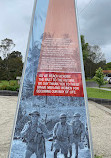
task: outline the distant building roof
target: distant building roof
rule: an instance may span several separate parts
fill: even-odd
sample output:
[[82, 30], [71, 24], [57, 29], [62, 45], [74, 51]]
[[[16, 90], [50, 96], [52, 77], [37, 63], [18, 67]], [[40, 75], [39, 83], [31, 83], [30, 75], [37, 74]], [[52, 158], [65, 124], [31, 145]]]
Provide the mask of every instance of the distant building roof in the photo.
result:
[[110, 73], [111, 75], [111, 70], [103, 70], [104, 75], [105, 74], [109, 74]]

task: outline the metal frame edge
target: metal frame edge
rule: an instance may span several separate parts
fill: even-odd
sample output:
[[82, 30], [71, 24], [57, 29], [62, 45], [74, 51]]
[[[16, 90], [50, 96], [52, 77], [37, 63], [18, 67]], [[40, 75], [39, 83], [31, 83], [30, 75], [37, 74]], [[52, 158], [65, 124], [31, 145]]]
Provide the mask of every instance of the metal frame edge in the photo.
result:
[[90, 121], [89, 114], [88, 101], [86, 87], [85, 76], [84, 65], [83, 61], [82, 48], [80, 36], [80, 33], [79, 20], [77, 6], [77, 0], [74, 0], [75, 6], [76, 17], [77, 29], [78, 36], [79, 48], [80, 56], [81, 64], [82, 76], [83, 88], [84, 94], [85, 104], [87, 117], [87, 121], [88, 129], [89, 136], [90, 142], [89, 140], [90, 144], [91, 158], [94, 158], [93, 146], [92, 137], [91, 130]]

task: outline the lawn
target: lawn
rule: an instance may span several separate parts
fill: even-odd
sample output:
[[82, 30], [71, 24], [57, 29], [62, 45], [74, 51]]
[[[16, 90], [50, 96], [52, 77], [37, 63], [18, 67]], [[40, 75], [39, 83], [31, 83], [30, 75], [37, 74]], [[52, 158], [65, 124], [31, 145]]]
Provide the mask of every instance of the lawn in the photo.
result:
[[96, 154], [94, 158], [102, 158], [102, 156], [96, 156]]
[[7, 90], [16, 91], [19, 87], [17, 80], [11, 80], [9, 81], [5, 80], [1, 80], [0, 83], [0, 90]]
[[89, 82], [95, 82], [93, 78], [91, 79], [87, 79], [84, 81]]
[[[87, 93], [89, 98], [98, 98], [107, 99], [111, 99], [111, 91], [108, 91], [100, 89], [92, 88], [87, 87]], [[9, 81], [4, 80], [0, 81], [0, 90], [7, 90], [16, 91], [20, 88], [19, 87], [17, 80], [11, 80]]]
[[107, 99], [111, 99], [111, 91], [102, 90], [102, 89], [91, 88], [87, 87], [87, 90], [88, 98], [96, 98]]

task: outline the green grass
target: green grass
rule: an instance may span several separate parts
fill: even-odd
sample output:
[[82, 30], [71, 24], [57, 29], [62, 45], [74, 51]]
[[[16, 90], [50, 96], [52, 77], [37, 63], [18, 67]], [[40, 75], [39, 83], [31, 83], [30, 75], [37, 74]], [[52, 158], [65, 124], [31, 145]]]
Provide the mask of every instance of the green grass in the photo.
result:
[[111, 91], [101, 90], [102, 89], [91, 88], [87, 87], [87, 93], [89, 98], [96, 98], [107, 99], [111, 99]]
[[102, 156], [96, 156], [95, 154], [94, 158], [102, 158]]
[[111, 89], [111, 87], [100, 87], [102, 88]]
[[19, 87], [17, 80], [11, 80], [9, 81], [3, 80], [1, 81], [0, 82], [0, 90], [7, 90], [16, 91]]
[[86, 79], [86, 82], [95, 82], [94, 79]]
[[12, 80], [8, 81], [6, 80], [0, 80], [0, 87], [4, 85], [18, 85], [17, 80]]

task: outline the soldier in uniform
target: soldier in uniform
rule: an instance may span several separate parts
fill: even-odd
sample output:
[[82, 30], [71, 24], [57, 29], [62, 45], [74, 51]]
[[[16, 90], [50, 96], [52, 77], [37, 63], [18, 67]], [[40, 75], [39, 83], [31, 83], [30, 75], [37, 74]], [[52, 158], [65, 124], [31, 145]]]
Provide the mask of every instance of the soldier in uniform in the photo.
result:
[[26, 115], [26, 111], [25, 110], [21, 111], [22, 110], [22, 108], [19, 112], [17, 120], [17, 124], [15, 130], [15, 138], [19, 137], [18, 138], [20, 137], [21, 130], [23, 129], [25, 123], [26, 124], [29, 120], [29, 116]]
[[36, 154], [36, 158], [43, 158], [44, 153], [46, 158], [45, 143], [45, 138], [51, 137], [50, 136], [46, 127], [44, 126], [46, 125], [41, 124], [38, 119], [39, 119], [40, 115], [41, 114], [37, 111], [35, 111], [29, 114], [30, 118], [31, 116], [31, 121], [28, 121], [25, 125], [21, 133], [21, 137], [24, 138], [24, 136], [27, 142], [27, 146], [26, 151], [25, 158], [30, 158], [32, 154], [36, 153], [34, 154]]
[[[72, 131], [73, 135], [72, 144], [75, 143], [75, 147], [76, 151], [75, 158], [78, 158], [78, 150], [79, 144], [82, 140], [83, 137], [84, 139], [85, 134], [85, 130], [84, 125], [80, 120], [80, 115], [81, 114], [77, 113], [75, 114], [74, 115], [74, 120], [72, 122]], [[70, 152], [71, 154], [72, 150], [70, 147]]]
[[66, 117], [67, 119], [66, 114], [61, 114], [60, 117], [60, 122], [59, 122], [55, 124], [53, 132], [54, 144], [55, 151], [54, 152], [54, 158], [57, 158], [57, 155], [60, 150], [61, 150], [61, 153], [65, 156], [63, 157], [67, 158], [68, 154], [68, 149], [70, 144], [71, 138], [72, 133], [71, 128], [69, 124], [67, 124], [66, 119]]

